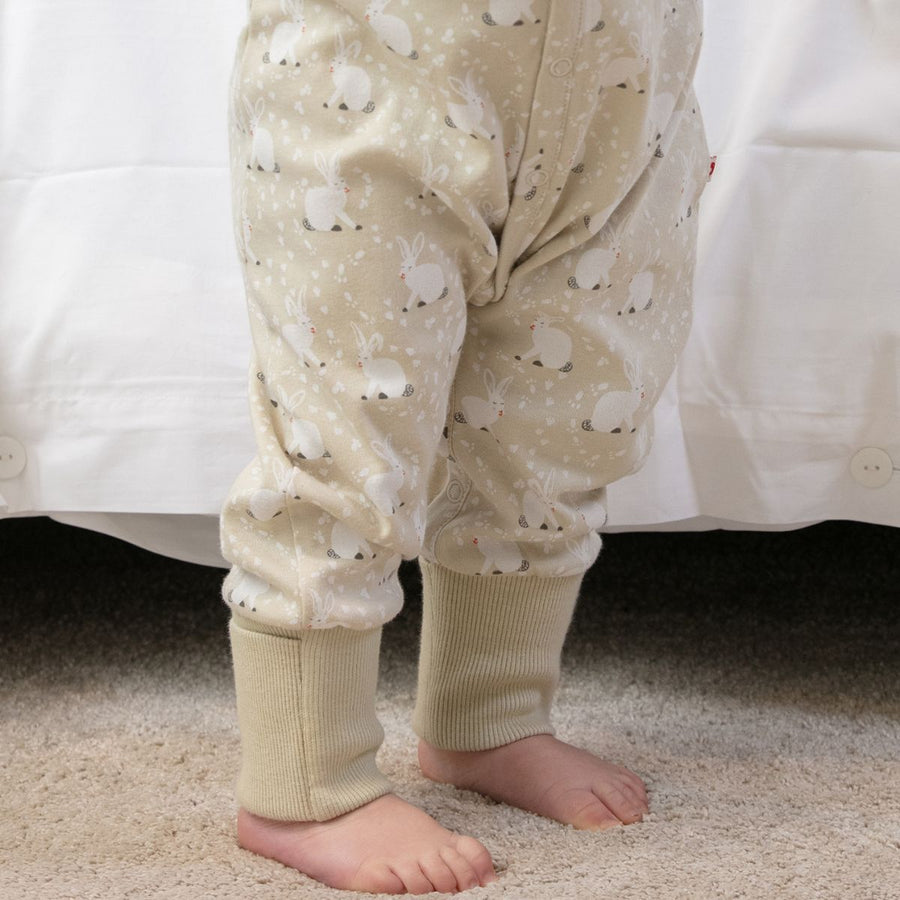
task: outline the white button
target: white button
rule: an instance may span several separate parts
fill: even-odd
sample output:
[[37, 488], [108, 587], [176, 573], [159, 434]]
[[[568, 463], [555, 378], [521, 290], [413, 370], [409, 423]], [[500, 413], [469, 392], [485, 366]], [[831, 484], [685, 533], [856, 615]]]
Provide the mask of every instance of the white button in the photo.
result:
[[571, 59], [565, 58], [560, 58], [553, 61], [549, 67], [551, 74], [557, 77], [563, 77], [571, 72], [572, 64]]
[[533, 170], [528, 177], [528, 181], [531, 185], [536, 186], [546, 183], [549, 177], [546, 172], [539, 170]]
[[850, 468], [852, 476], [859, 484], [871, 488], [879, 488], [887, 485], [893, 476], [894, 466], [891, 458], [883, 449], [870, 447], [861, 450], [855, 454], [851, 461]]
[[9, 479], [14, 478], [22, 472], [26, 465], [26, 456], [24, 446], [13, 438], [6, 436], [0, 436], [0, 479]]

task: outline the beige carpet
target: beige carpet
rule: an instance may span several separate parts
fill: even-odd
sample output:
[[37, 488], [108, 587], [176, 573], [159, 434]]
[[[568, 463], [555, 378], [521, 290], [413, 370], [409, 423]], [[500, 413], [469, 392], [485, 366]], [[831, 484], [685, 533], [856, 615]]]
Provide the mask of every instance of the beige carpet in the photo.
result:
[[[642, 824], [602, 834], [582, 833], [467, 793], [425, 782], [416, 771], [409, 721], [414, 689], [416, 601], [386, 634], [379, 709], [388, 736], [380, 760], [402, 796], [421, 805], [448, 827], [472, 833], [489, 846], [501, 871], [500, 883], [467, 896], [528, 898], [844, 898], [882, 900], [900, 897], [900, 721], [897, 594], [870, 577], [845, 579], [858, 590], [843, 601], [817, 599], [816, 566], [757, 558], [760, 581], [747, 587], [747, 569], [733, 557], [736, 539], [689, 537], [685, 557], [705, 571], [719, 569], [719, 582], [683, 579], [667, 598], [625, 601], [615, 584], [649, 566], [672, 584], [685, 563], [657, 538], [626, 540], [609, 540], [609, 584], [600, 571], [591, 581], [569, 640], [556, 718], [560, 735], [636, 769], [650, 785], [653, 814]], [[332, 898], [346, 896], [236, 848], [233, 832], [232, 781], [239, 754], [223, 612], [211, 591], [220, 573], [158, 559], [105, 538], [95, 545], [73, 530], [52, 525], [51, 538], [73, 548], [54, 565], [21, 556], [36, 534], [2, 523], [0, 545], [5, 547], [0, 641], [0, 899], [13, 900], [76, 898]]]

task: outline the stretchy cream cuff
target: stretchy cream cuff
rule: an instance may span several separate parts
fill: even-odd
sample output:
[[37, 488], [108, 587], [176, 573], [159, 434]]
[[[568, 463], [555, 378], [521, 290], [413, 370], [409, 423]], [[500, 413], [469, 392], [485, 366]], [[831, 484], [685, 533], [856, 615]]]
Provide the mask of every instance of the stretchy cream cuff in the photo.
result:
[[375, 755], [384, 733], [374, 713], [381, 629], [359, 631], [342, 628], [311, 630], [300, 633], [261, 627], [246, 619], [233, 616], [230, 626], [242, 755], [237, 791], [238, 803], [245, 809], [260, 816], [285, 821], [324, 821], [359, 807], [391, 790], [390, 784], [375, 766]]
[[417, 699], [413, 725], [417, 734], [432, 745], [449, 750], [481, 750], [501, 746], [534, 734], [551, 733], [550, 708], [558, 682], [562, 647], [583, 577], [545, 578], [514, 575], [477, 576], [465, 575], [422, 561], [424, 610]]

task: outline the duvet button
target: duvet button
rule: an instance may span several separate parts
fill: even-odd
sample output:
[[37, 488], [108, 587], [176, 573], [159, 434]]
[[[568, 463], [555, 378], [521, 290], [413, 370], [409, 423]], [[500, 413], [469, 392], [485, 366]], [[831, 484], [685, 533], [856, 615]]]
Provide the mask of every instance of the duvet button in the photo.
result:
[[449, 483], [447, 490], [448, 499], [452, 502], [457, 502], [463, 497], [463, 486], [458, 482], [454, 481]]
[[26, 456], [24, 446], [13, 438], [8, 436], [0, 436], [0, 479], [11, 479], [16, 477], [24, 470], [26, 463]]
[[885, 486], [892, 478], [894, 467], [891, 457], [882, 449], [869, 447], [858, 451], [851, 460], [850, 468], [853, 478], [861, 485], [871, 488], [879, 488]]

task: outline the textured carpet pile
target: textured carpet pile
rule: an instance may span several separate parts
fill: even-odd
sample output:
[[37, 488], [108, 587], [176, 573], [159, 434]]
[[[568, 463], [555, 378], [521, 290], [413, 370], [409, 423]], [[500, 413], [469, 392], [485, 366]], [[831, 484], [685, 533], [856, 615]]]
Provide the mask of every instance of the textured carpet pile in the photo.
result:
[[[452, 828], [474, 834], [493, 851], [500, 882], [466, 896], [598, 900], [676, 900], [680, 898], [838, 898], [896, 900], [900, 890], [900, 531], [831, 522], [799, 532], [614, 535], [588, 580], [567, 644], [555, 720], [560, 736], [634, 769], [649, 783], [653, 812], [642, 824], [601, 834], [583, 833], [459, 790], [426, 782], [416, 770], [409, 720], [414, 694], [419, 607], [415, 567], [404, 566], [408, 605], [385, 633], [379, 700], [386, 741], [379, 760], [401, 794]], [[234, 841], [232, 787], [239, 753], [224, 608], [216, 595], [222, 572], [167, 560], [118, 541], [41, 519], [0, 521], [0, 898], [12, 900], [143, 898], [335, 898], [346, 896], [239, 849]]]

